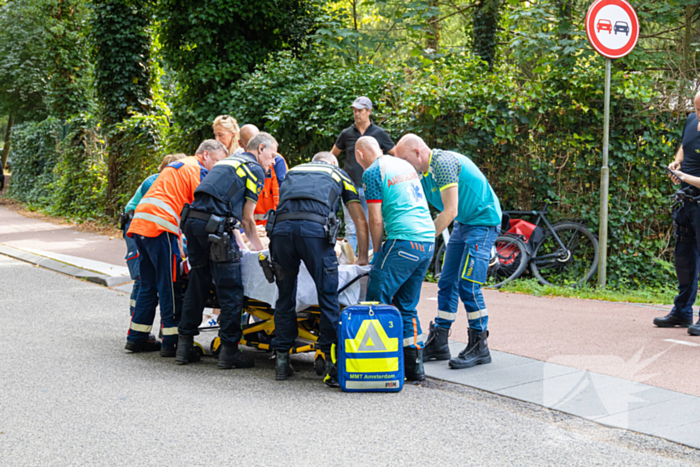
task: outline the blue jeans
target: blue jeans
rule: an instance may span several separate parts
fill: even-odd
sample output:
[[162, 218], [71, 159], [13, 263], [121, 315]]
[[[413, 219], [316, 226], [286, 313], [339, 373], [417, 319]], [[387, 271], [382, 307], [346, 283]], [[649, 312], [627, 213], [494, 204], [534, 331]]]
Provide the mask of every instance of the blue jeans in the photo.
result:
[[438, 285], [438, 314], [435, 321], [437, 325], [449, 329], [456, 318], [458, 307], [458, 296], [463, 301], [466, 311], [470, 328], [480, 332], [487, 331], [488, 314], [481, 289], [486, 280], [491, 251], [500, 230], [500, 226], [491, 227], [463, 225], [456, 222], [446, 249], [444, 263]]
[[302, 220], [291, 220], [275, 224], [270, 246], [270, 251], [274, 262], [279, 296], [275, 305], [274, 321], [275, 327], [275, 336], [272, 342], [273, 349], [286, 353], [293, 347], [298, 336], [296, 305], [297, 280], [301, 261], [303, 261], [316, 286], [320, 311], [320, 335], [318, 339], [318, 345], [321, 351], [328, 355], [333, 344], [337, 342], [337, 325], [340, 313], [338, 294], [338, 262], [333, 246], [328, 243], [322, 226], [318, 223]]
[[[191, 218], [186, 221], [185, 232], [189, 241], [189, 259], [191, 267], [188, 286], [185, 295], [181, 319], [179, 325], [179, 334], [186, 336], [195, 336], [199, 334], [199, 327], [202, 322], [203, 310], [214, 284], [221, 312], [218, 321], [220, 327], [219, 334], [222, 343], [231, 347], [237, 346], [242, 337], [241, 320], [241, 315], [244, 299], [240, 260], [224, 262], [212, 261], [210, 257], [211, 244], [208, 240], [208, 234], [205, 229], [207, 223], [203, 220]], [[238, 252], [238, 247], [234, 241], [234, 249]]]
[[168, 232], [164, 232], [153, 238], [134, 235], [141, 260], [140, 266], [141, 286], [138, 296], [127, 339], [134, 342], [147, 338], [152, 329], [155, 314], [156, 306], [160, 305], [162, 340], [162, 348], [175, 348], [178, 340], [178, 323], [182, 306], [182, 290], [179, 267], [181, 259], [178, 244], [178, 237]]
[[[355, 225], [344, 203], [343, 204], [343, 208], [345, 227], [345, 238], [352, 247], [356, 254], [357, 252], [358, 254], [356, 229]], [[357, 188], [358, 193], [366, 218], [368, 218], [368, 208], [365, 195], [365, 191], [361, 188]], [[372, 241], [370, 235], [369, 242], [369, 251], [373, 249]]]
[[126, 243], [127, 249], [127, 254], [125, 258], [129, 270], [130, 278], [134, 281], [130, 298], [130, 315], [133, 316], [133, 314], [140, 287], [140, 258], [135, 240], [127, 235], [131, 220], [125, 227], [123, 233], [123, 237]]
[[403, 347], [421, 348], [423, 343], [421, 338], [422, 330], [418, 319], [416, 307], [419, 301], [422, 284], [432, 259], [434, 246], [434, 242], [416, 242], [401, 240], [387, 240], [382, 246], [381, 252], [375, 254], [372, 268], [370, 272], [367, 293], [367, 301], [378, 301], [385, 304], [392, 304], [401, 312], [403, 323]]
[[696, 300], [698, 289], [699, 258], [700, 242], [700, 206], [694, 203], [687, 202], [673, 211], [674, 231], [676, 238], [676, 244], [674, 253], [675, 265], [678, 281], [678, 294], [675, 298], [672, 313], [682, 318], [692, 320], [693, 316], [692, 308]]

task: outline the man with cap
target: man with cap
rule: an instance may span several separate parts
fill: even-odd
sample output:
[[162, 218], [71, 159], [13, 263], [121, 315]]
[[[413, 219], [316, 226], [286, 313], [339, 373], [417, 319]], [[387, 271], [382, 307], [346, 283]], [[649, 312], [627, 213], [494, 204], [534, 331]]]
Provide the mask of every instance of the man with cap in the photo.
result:
[[[358, 163], [355, 156], [355, 144], [360, 137], [370, 136], [376, 139], [383, 153], [394, 155], [394, 143], [388, 135], [385, 130], [373, 124], [370, 118], [372, 110], [372, 102], [368, 97], [362, 96], [353, 101], [352, 107], [355, 123], [342, 131], [331, 150], [335, 156], [340, 155], [341, 151], [345, 150], [345, 157], [344, 170], [358, 189], [359, 198], [366, 217], [368, 216], [368, 209], [364, 189], [360, 188], [362, 184], [363, 169]], [[346, 239], [357, 252], [357, 238], [355, 225], [345, 206], [343, 206], [346, 229]], [[370, 238], [370, 248], [372, 248], [372, 243]]]

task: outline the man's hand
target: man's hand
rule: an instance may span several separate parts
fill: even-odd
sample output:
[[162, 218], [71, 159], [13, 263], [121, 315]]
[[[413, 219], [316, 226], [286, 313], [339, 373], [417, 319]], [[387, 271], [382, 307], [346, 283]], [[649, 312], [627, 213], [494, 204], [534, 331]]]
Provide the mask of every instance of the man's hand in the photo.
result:
[[[673, 162], [669, 164], [668, 168], [675, 171], [679, 171], [681, 168], [681, 162], [677, 161], [674, 160]], [[671, 176], [670, 173], [669, 176]]]

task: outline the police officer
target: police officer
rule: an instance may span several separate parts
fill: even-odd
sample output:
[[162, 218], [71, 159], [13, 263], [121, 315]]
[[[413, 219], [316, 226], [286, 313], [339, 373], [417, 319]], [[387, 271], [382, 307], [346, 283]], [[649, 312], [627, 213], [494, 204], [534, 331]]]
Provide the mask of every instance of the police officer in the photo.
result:
[[700, 196], [700, 189], [688, 184], [686, 175], [693, 177], [700, 177], [700, 92], [694, 98], [695, 111], [687, 117], [682, 136], [682, 144], [669, 168], [676, 171], [682, 171], [683, 181], [682, 189], [688, 197], [681, 201], [673, 213], [674, 231], [676, 242], [674, 253], [678, 284], [678, 294], [674, 300], [674, 307], [667, 316], [654, 318], [653, 323], [659, 327], [687, 327], [689, 335], [700, 335], [700, 319], [694, 325], [692, 308], [696, 299], [698, 288], [700, 237], [700, 207], [697, 202], [689, 198]]
[[218, 359], [218, 367], [224, 369], [253, 367], [254, 361], [244, 358], [238, 347], [241, 336], [241, 315], [244, 297], [241, 273], [241, 254], [234, 237], [234, 232], [239, 221], [255, 250], [263, 249], [257, 233], [253, 215], [259, 194], [263, 186], [265, 173], [274, 159], [277, 148], [277, 141], [269, 133], [260, 133], [249, 142], [249, 151], [239, 156], [231, 156], [216, 164], [202, 184], [196, 189], [193, 204], [183, 213], [185, 234], [188, 240], [189, 258], [191, 267], [189, 285], [186, 292], [180, 324], [176, 363], [181, 364], [189, 363], [193, 356], [194, 338], [202, 321], [202, 313], [213, 279], [221, 310], [219, 321], [222, 347]]
[[312, 162], [294, 167], [287, 173], [287, 177], [280, 188], [280, 204], [273, 220], [269, 218], [267, 228], [271, 235], [270, 249], [279, 295], [275, 308], [275, 336], [271, 344], [276, 354], [276, 380], [285, 380], [293, 374], [289, 352], [298, 337], [296, 311], [296, 290], [299, 267], [302, 259], [316, 286], [319, 306], [321, 310], [319, 348], [325, 355], [326, 385], [338, 387], [336, 367], [329, 358], [332, 344], [337, 341], [337, 324], [340, 312], [338, 296], [338, 262], [334, 249], [339, 222], [336, 217], [341, 197], [357, 227], [359, 254], [357, 264], [367, 265], [368, 227], [356, 188], [345, 172], [337, 167], [337, 160], [332, 153], [322, 152], [315, 155]]

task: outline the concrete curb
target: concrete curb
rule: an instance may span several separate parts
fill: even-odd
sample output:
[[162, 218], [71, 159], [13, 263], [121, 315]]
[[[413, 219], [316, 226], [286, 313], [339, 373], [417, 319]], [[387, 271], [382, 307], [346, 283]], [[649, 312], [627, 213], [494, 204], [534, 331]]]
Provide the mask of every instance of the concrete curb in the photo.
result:
[[7, 256], [57, 272], [81, 279], [100, 285], [108, 287], [113, 287], [128, 283], [133, 280], [128, 275], [124, 276], [113, 277], [79, 268], [54, 260], [20, 250], [3, 245], [0, 245], [0, 253]]

